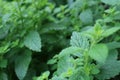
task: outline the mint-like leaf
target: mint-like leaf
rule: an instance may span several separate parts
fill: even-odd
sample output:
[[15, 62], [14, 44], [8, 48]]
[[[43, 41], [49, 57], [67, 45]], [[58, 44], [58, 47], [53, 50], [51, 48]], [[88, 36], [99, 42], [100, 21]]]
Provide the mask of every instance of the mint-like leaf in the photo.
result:
[[19, 80], [23, 80], [27, 72], [29, 65], [31, 61], [31, 53], [32, 55], [31, 51], [26, 50], [25, 52], [20, 54], [21, 55], [18, 55], [15, 61], [15, 72], [16, 74], [19, 79]]
[[90, 57], [100, 63], [104, 63], [108, 55], [108, 49], [106, 45], [104, 44], [98, 44], [94, 45], [90, 50], [89, 53]]
[[115, 50], [111, 50], [107, 59], [105, 63], [100, 69], [100, 73], [96, 76], [99, 80], [103, 80], [112, 78], [120, 73], [120, 60], [117, 60], [118, 53], [117, 50], [113, 49]]
[[120, 30], [120, 27], [112, 27], [112, 28], [105, 30], [102, 35], [103, 37], [107, 37], [111, 35], [119, 30]]
[[83, 50], [81, 48], [77, 47], [69, 47], [65, 49], [64, 49], [60, 52], [59, 57], [60, 58], [64, 56], [68, 55], [68, 56], [72, 54], [72, 55], [77, 54], [81, 55], [81, 54]]
[[88, 49], [89, 47], [89, 42], [87, 37], [82, 34], [81, 34], [78, 32], [73, 32], [71, 38], [70, 43], [72, 46], [79, 47], [83, 49]]
[[31, 31], [25, 38], [24, 42], [25, 46], [34, 51], [40, 52], [41, 50], [41, 39], [38, 32], [36, 31]]

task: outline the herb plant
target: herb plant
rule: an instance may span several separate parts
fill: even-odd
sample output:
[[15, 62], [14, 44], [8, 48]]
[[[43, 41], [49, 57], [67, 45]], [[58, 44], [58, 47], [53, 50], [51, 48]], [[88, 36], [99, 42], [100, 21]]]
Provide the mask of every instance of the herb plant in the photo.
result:
[[120, 51], [120, 22], [120, 0], [0, 0], [0, 80], [120, 80], [119, 72], [120, 74], [120, 59], [119, 55]]

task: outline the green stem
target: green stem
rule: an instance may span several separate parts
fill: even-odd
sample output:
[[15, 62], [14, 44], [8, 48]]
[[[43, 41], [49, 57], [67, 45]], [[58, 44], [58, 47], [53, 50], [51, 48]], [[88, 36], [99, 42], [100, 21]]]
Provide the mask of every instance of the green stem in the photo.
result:
[[89, 75], [89, 57], [88, 52], [85, 52], [84, 55], [84, 62], [85, 60], [84, 65], [84, 69], [86, 74]]

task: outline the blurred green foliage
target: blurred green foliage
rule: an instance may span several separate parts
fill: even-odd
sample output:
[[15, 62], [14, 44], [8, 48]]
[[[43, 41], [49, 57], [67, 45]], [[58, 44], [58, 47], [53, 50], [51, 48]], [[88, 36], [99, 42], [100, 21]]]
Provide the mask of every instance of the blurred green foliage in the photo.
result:
[[[119, 58], [119, 51], [120, 45], [119, 47], [120, 35], [120, 0], [0, 0], [0, 80], [94, 80], [92, 79], [99, 80], [103, 80], [110, 79], [114, 77], [119, 74], [120, 70], [118, 67], [120, 67], [120, 63]], [[103, 52], [100, 52], [102, 48]], [[112, 79], [116, 80], [117, 78]], [[89, 60], [86, 59], [91, 59]]]

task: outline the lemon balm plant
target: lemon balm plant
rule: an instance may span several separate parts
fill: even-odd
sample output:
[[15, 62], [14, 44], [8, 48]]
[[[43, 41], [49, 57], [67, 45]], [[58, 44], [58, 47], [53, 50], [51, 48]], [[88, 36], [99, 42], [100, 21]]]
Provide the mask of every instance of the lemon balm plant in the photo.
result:
[[111, 78], [116, 80], [120, 76], [116, 77], [114, 76], [119, 75], [120, 71], [119, 51], [120, 45], [119, 41], [120, 41], [119, 31], [120, 29], [120, 7], [119, 0], [113, 1], [115, 0], [108, 0], [110, 1], [104, 0], [0, 0], [0, 80], [111, 80]]
[[[116, 31], [120, 29], [119, 27], [117, 27], [111, 28], [106, 31], [106, 30], [103, 29], [99, 23], [99, 20], [98, 20], [92, 29], [89, 29], [85, 31], [79, 32], [73, 32], [71, 37], [70, 44], [71, 46], [67, 48], [62, 50], [59, 54], [54, 56], [53, 59], [49, 60], [48, 63], [54, 65], [53, 68], [54, 70], [56, 65], [56, 70], [53, 75], [53, 77], [49, 80], [95, 80], [104, 80], [109, 79], [119, 74], [120, 70], [120, 62], [118, 59], [117, 61], [118, 54], [117, 50], [115, 48], [119, 47], [120, 46], [112, 47], [112, 46], [117, 43], [100, 43], [100, 41], [104, 38], [108, 36], [107, 31], [112, 30], [111, 31], [111, 33], [109, 35]], [[44, 79], [48, 80], [49, 72], [44, 72], [42, 76], [34, 78], [33, 80], [44, 80]], [[113, 29], [115, 28], [115, 30]], [[111, 47], [113, 48], [110, 48]], [[116, 69], [113, 69], [114, 68]]]

